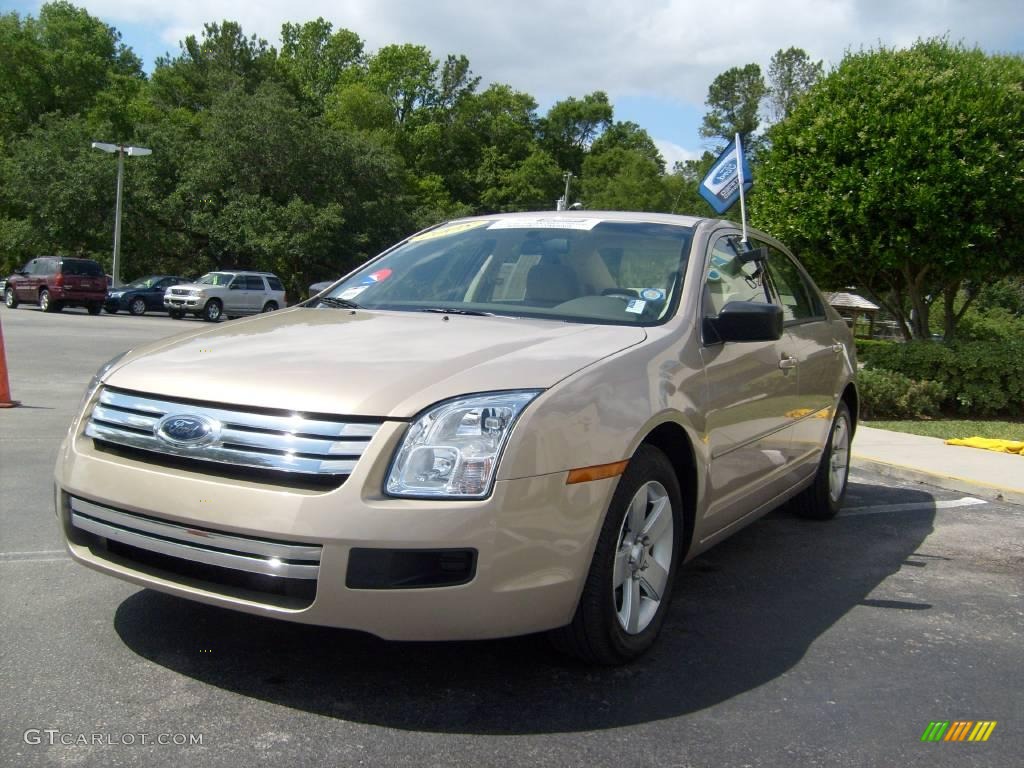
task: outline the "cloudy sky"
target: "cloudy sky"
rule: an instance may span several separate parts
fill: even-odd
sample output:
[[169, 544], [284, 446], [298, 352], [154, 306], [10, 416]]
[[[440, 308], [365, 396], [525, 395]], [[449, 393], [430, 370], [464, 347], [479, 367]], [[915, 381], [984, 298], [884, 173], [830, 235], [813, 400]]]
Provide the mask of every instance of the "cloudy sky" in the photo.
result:
[[[117, 29], [150, 71], [157, 55], [177, 52], [180, 39], [200, 32], [204, 22], [231, 19], [277, 46], [282, 22], [302, 22], [322, 16], [336, 27], [346, 27], [361, 35], [370, 51], [391, 43], [425, 44], [438, 59], [450, 53], [467, 55], [474, 71], [486, 82], [503, 82], [536, 96], [543, 110], [559, 99], [604, 89], [613, 101], [617, 120], [633, 120], [648, 130], [669, 162], [700, 154], [704, 146], [698, 132], [708, 85], [717, 74], [732, 66], [755, 62], [765, 71], [774, 51], [796, 45], [829, 65], [839, 62], [845, 50], [883, 45], [909, 45], [917, 38], [942, 35], [991, 52], [1024, 52], [1024, 15], [1020, 0], [740, 0], [720, 3], [692, 0], [602, 0], [590, 3], [565, 0], [521, 0], [501, 3], [460, 0], [174, 0], [162, 4], [148, 0], [72, 0]], [[0, 10], [36, 15], [41, 3], [28, 0], [0, 0]]]

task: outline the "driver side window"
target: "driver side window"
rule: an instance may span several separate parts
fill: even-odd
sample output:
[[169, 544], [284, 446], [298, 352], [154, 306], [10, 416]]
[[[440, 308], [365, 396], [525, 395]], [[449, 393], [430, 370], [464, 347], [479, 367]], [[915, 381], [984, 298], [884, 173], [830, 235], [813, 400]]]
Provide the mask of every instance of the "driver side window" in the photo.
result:
[[738, 255], [741, 250], [746, 250], [736, 235], [720, 236], [713, 245], [705, 278], [703, 312], [704, 317], [716, 317], [725, 305], [733, 301], [741, 301], [763, 303], [770, 303], [762, 271], [758, 262], [743, 262]]

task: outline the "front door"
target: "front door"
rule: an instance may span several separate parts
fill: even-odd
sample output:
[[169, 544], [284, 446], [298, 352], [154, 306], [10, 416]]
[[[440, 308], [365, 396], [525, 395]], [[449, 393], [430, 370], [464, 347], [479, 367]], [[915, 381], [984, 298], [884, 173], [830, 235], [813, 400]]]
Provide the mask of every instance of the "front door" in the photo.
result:
[[[799, 402], [797, 373], [792, 338], [787, 334], [777, 341], [723, 342], [706, 339], [701, 351], [707, 383], [706, 436], [711, 456], [708, 516], [717, 521], [716, 531], [725, 528], [779, 495], [793, 483], [789, 475], [794, 457], [792, 434], [795, 410]], [[705, 317], [713, 317], [730, 301], [772, 302], [772, 298], [761, 264], [741, 261], [737, 254], [745, 248], [737, 235], [723, 235], [712, 241], [705, 269], [705, 283], [702, 312]]]

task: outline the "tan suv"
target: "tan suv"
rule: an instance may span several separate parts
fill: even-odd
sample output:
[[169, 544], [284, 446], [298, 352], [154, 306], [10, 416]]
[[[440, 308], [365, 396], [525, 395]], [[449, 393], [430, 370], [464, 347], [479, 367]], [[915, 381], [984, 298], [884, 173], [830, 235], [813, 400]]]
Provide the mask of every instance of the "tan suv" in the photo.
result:
[[756, 231], [746, 243], [731, 222], [654, 214], [572, 212], [500, 215], [454, 221], [410, 237], [304, 305], [139, 348], [113, 360], [97, 373], [56, 466], [56, 507], [72, 557], [94, 568], [153, 589], [262, 616], [363, 630], [388, 639], [422, 640], [487, 638], [550, 630], [559, 646], [595, 663], [623, 663], [648, 649], [661, 627], [682, 563], [786, 501], [807, 518], [831, 518], [842, 503], [857, 409], [854, 350], [848, 329], [783, 245]]
[[218, 322], [222, 317], [231, 318], [277, 310], [287, 305], [285, 290], [279, 278], [271, 273], [263, 272], [216, 271], [205, 274], [193, 283], [175, 285], [166, 290], [163, 301], [164, 307], [172, 318], [181, 319], [186, 314], [192, 314], [210, 322]]

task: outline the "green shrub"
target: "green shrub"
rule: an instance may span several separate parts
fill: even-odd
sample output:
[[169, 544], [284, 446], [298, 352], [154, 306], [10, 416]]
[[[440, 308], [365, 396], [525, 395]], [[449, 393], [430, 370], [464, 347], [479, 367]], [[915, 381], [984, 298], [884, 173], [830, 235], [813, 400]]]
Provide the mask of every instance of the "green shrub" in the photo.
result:
[[1024, 410], [1024, 337], [997, 341], [965, 341], [943, 344], [923, 341], [873, 348], [868, 353], [866, 363], [869, 369], [895, 372], [917, 381], [931, 380], [941, 384], [946, 393], [944, 408], [968, 416], [985, 416], [1003, 414], [1018, 417]]
[[876, 352], [897, 345], [899, 342], [884, 340], [876, 340], [856, 338], [855, 343], [858, 362], [869, 363], [873, 358]]
[[916, 381], [900, 373], [884, 370], [866, 369], [861, 371], [858, 379], [862, 417], [868, 420], [881, 417], [902, 418], [914, 418], [937, 415], [946, 393], [942, 385], [933, 381]]

